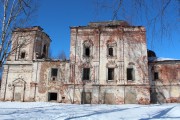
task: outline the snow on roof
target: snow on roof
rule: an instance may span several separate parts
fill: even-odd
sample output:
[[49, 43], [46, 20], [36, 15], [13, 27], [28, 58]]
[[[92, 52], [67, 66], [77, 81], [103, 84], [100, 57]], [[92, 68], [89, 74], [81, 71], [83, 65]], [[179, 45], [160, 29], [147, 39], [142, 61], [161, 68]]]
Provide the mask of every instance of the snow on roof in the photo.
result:
[[153, 61], [166, 61], [177, 60], [179, 60], [174, 58], [170, 58], [158, 57], [149, 57], [148, 60], [152, 62]]
[[166, 58], [160, 57], [156, 59], [158, 60], [156, 61], [160, 61], [173, 60], [177, 60], [179, 59], [170, 58]]

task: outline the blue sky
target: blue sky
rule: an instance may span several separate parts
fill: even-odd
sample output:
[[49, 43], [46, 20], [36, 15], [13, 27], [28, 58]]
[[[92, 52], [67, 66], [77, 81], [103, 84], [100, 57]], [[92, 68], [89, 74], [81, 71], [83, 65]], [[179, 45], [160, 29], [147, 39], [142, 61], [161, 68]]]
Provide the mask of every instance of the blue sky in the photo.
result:
[[[64, 51], [65, 52], [67, 57], [69, 57], [70, 45], [70, 31], [69, 27], [72, 26], [81, 26], [86, 25], [90, 22], [95, 21], [107, 21], [112, 20], [112, 10], [108, 9], [97, 9], [96, 4], [96, 0], [40, 0], [39, 3], [40, 3], [39, 8], [37, 14], [36, 20], [34, 20], [33, 25], [37, 25], [42, 27], [44, 30], [50, 37], [52, 41], [51, 44], [51, 51], [53, 56], [55, 56], [62, 51]], [[179, 33], [180, 33], [177, 28], [180, 28], [179, 23], [171, 31], [172, 32], [171, 37], [167, 38], [166, 36], [163, 36], [161, 40], [159, 35], [158, 37], [159, 32], [157, 31], [154, 37], [156, 39], [152, 40], [152, 36], [149, 31], [152, 30], [151, 25], [150, 27], [147, 31], [147, 43], [148, 49], [151, 49], [155, 51], [158, 57], [174, 58], [179, 59], [180, 59], [180, 40]], [[147, 27], [147, 25], [145, 21], [144, 23], [144, 19], [137, 21], [133, 18], [133, 22], [130, 24], [137, 25], [142, 25], [146, 27]], [[172, 23], [176, 22], [173, 18], [175, 13], [169, 13], [169, 15], [167, 18], [170, 22], [172, 18]], [[168, 8], [173, 10], [173, 4]], [[118, 19], [122, 20], [125, 18], [119, 17], [118, 18]], [[141, 12], [143, 17], [145, 13]], [[131, 10], [131, 8], [128, 9]], [[153, 11], [152, 14], [153, 16]]]

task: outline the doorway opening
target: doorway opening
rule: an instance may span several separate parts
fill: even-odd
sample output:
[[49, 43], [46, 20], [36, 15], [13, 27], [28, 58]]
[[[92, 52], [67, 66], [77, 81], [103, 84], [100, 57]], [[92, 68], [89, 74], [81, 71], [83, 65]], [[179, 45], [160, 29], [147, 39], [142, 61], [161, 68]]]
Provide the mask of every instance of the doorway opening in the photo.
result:
[[48, 93], [48, 101], [57, 101], [57, 93]]

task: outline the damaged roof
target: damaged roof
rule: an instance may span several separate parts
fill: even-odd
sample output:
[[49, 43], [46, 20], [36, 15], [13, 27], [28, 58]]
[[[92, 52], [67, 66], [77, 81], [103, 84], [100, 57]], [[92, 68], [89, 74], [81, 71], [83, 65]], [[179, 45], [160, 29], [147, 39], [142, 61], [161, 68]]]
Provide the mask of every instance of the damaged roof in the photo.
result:
[[105, 26], [103, 27], [108, 26], [130, 26], [126, 21], [118, 20], [116, 21], [110, 21], [96, 22], [91, 22], [87, 25], [89, 26], [94, 27]]
[[86, 26], [70, 26], [71, 29], [74, 28], [90, 29], [92, 28], [92, 29], [101, 27], [106, 28], [115, 28], [119, 27], [131, 29], [131, 28], [135, 29], [133, 28], [139, 28], [143, 31], [145, 31], [145, 28], [142, 26], [135, 26], [131, 25], [127, 22], [122, 20], [117, 20], [113, 21], [107, 21], [95, 22], [91, 22]]
[[21, 32], [34, 31], [44, 31], [42, 30], [44, 29], [39, 26], [32, 26], [34, 27], [24, 28], [16, 28], [12, 31], [15, 32]]

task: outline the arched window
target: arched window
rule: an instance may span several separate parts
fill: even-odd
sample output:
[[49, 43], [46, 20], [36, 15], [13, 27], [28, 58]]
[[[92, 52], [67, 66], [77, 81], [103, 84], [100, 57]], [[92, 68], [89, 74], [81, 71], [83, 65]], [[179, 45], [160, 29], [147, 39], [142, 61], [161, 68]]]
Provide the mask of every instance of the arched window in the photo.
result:
[[117, 45], [115, 41], [111, 42], [108, 42], [107, 45], [107, 57], [114, 58], [116, 58], [117, 52]]
[[88, 58], [92, 56], [92, 45], [93, 45], [91, 40], [86, 40], [83, 44], [83, 57], [84, 57]]

